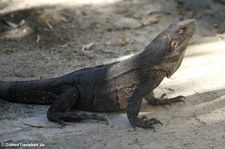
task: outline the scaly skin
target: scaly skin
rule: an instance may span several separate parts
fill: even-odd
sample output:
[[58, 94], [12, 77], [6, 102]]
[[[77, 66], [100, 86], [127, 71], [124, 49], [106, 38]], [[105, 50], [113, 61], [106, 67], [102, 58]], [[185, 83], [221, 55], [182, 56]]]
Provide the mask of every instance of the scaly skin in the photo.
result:
[[82, 69], [60, 77], [46, 80], [25, 81], [17, 82], [0, 82], [0, 99], [21, 103], [42, 104], [51, 104], [47, 114], [48, 119], [61, 124], [64, 125], [64, 122], [77, 122], [86, 119], [94, 119], [107, 122], [107, 119], [100, 115], [92, 113], [80, 113], [72, 111], [74, 109], [96, 112], [112, 112], [126, 109], [128, 118], [131, 124], [134, 128], [137, 126], [143, 128], [154, 128], [153, 124], [163, 124], [155, 118], [149, 119], [145, 116], [141, 118], [138, 117], [143, 97], [147, 100], [149, 104], [170, 105], [171, 103], [183, 101], [184, 97], [180, 96], [171, 99], [159, 98], [154, 97], [153, 91], [161, 82], [166, 77], [171, 77], [179, 67], [183, 59], [188, 43], [195, 31], [196, 21], [194, 20], [188, 20], [170, 25], [170, 26], [156, 37], [143, 51], [126, 60], [91, 68]]

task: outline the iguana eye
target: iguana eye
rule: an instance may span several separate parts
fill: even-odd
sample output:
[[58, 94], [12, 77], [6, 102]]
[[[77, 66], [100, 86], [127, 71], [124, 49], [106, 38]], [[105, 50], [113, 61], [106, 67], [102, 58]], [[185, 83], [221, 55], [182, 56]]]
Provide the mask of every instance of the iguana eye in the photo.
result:
[[172, 41], [171, 39], [171, 45], [172, 47], [176, 47], [178, 44], [178, 42], [177, 41], [173, 39]]

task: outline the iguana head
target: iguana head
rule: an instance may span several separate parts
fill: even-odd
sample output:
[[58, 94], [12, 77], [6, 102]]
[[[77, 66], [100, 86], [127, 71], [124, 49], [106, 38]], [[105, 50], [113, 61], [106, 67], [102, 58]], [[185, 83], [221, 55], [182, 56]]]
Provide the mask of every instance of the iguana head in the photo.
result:
[[165, 30], [161, 33], [167, 36], [169, 47], [168, 52], [163, 58], [159, 65], [156, 66], [157, 68], [162, 70], [166, 73], [166, 77], [171, 77], [179, 67], [182, 61], [188, 44], [195, 31], [196, 25], [196, 21], [192, 19], [190, 20], [188, 20], [174, 24], [171, 25]]

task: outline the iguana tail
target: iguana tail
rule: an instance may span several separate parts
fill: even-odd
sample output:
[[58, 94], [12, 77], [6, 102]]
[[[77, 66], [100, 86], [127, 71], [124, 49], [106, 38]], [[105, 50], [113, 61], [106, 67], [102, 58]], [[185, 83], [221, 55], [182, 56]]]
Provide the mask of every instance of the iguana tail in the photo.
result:
[[54, 79], [50, 79], [48, 80], [44, 80], [24, 81], [15, 81], [10, 82], [0, 81], [0, 99], [9, 101], [14, 102], [20, 103], [39, 104], [51, 104], [54, 100], [54, 93], [53, 93], [56, 87], [55, 85], [54, 87]]

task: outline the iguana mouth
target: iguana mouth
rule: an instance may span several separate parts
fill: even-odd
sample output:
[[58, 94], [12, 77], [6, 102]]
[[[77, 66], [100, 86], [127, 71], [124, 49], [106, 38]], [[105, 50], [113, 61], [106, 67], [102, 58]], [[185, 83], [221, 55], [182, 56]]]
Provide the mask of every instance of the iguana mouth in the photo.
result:
[[186, 34], [185, 38], [182, 39], [184, 40], [181, 40], [179, 47], [179, 48], [185, 44], [187, 45], [185, 45], [186, 47], [189, 43], [190, 39], [193, 35], [195, 33], [196, 21], [192, 20], [191, 21], [188, 25], [188, 26], [187, 30], [185, 34]]

